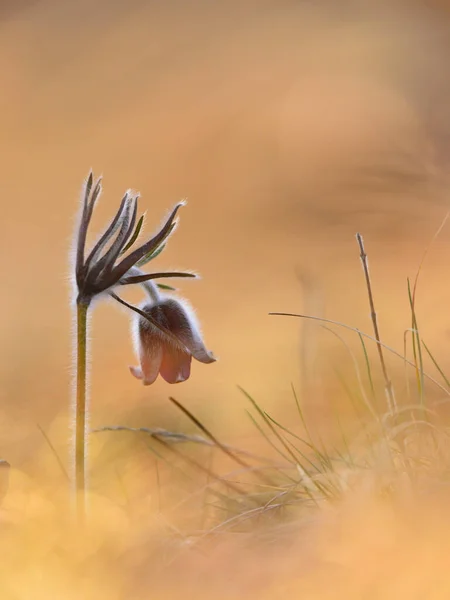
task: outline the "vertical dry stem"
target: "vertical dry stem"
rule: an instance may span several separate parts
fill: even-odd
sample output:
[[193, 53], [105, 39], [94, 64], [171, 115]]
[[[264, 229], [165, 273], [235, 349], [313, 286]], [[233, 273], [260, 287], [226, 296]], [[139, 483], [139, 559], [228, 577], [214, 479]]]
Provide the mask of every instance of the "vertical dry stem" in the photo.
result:
[[385, 383], [385, 389], [388, 402], [388, 411], [392, 414], [396, 411], [397, 407], [393, 388], [391, 380], [389, 376], [384, 358], [379, 331], [377, 316], [375, 308], [369, 271], [367, 253], [366, 255], [363, 239], [360, 233], [356, 233], [356, 237], [360, 250], [360, 257], [365, 277], [367, 288], [371, 314], [371, 318], [374, 331], [374, 335], [377, 341], [377, 348], [382, 371]]

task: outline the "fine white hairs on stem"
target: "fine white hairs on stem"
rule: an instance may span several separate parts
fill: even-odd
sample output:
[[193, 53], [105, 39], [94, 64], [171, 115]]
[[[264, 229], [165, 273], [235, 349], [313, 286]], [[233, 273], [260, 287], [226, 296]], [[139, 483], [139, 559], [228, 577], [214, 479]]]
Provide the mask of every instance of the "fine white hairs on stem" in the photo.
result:
[[[90, 310], [93, 301], [108, 294], [122, 304], [135, 311], [140, 311], [118, 297], [114, 292], [115, 287], [136, 284], [144, 285], [153, 302], [157, 304], [160, 300], [157, 287], [154, 283], [155, 279], [175, 277], [195, 277], [193, 273], [173, 271], [169, 272], [143, 273], [140, 268], [156, 258], [164, 249], [168, 239], [176, 229], [178, 210], [186, 204], [183, 200], [174, 206], [158, 231], [143, 243], [135, 247], [136, 242], [140, 236], [144, 220], [144, 214], [138, 220], [138, 206], [139, 194], [130, 190], [126, 191], [114, 216], [90, 250], [86, 250], [87, 237], [94, 210], [102, 192], [102, 178], [95, 180], [91, 170], [84, 183], [79, 216], [71, 256], [73, 279], [76, 292], [76, 300], [73, 339], [74, 337], [75, 407], [75, 434], [72, 447], [74, 466], [77, 516], [81, 525], [85, 521], [86, 501], [86, 479], [87, 425], [89, 421], [89, 410], [88, 377], [90, 368], [88, 330]], [[164, 326], [154, 321], [154, 328], [158, 332], [164, 331]], [[177, 339], [171, 332], [167, 331], [169, 338]], [[172, 346], [183, 344], [179, 341]]]

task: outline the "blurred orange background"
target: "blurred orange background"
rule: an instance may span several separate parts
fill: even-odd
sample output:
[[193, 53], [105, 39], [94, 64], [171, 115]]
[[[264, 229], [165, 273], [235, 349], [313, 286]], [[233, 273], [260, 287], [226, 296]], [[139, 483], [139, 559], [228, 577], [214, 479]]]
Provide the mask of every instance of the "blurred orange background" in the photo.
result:
[[[181, 282], [181, 291], [197, 309], [208, 345], [221, 359], [212, 366], [195, 364], [190, 381], [173, 388], [161, 381], [144, 390], [126, 368], [135, 361], [129, 336], [129, 315], [109, 304], [99, 305], [93, 315], [92, 422], [95, 426], [116, 423], [169, 427], [175, 418], [166, 398], [171, 393], [229, 439], [247, 432], [246, 401], [236, 386], [241, 385], [279, 416], [291, 414], [291, 382], [300, 385], [307, 369], [321, 377], [318, 388], [303, 400], [311, 407], [325, 401], [326, 390], [336, 388], [331, 367], [345, 354], [339, 341], [313, 324], [267, 315], [271, 311], [305, 312], [343, 321], [371, 333], [366, 293], [354, 235], [358, 230], [365, 236], [383, 339], [401, 351], [403, 331], [410, 323], [405, 277], [414, 277], [423, 252], [448, 210], [447, 182], [450, 84], [447, 66], [450, 46], [449, 14], [444, 2], [342, 1], [150, 1], [26, 0], [2, 3], [0, 10], [0, 153], [2, 161], [0, 268], [2, 274], [0, 392], [3, 408], [0, 454], [17, 465], [26, 464], [42, 437], [35, 424], [49, 428], [57, 414], [63, 419], [51, 433], [64, 452], [70, 395], [71, 317], [68, 256], [81, 187], [89, 168], [104, 175], [105, 191], [94, 222], [99, 232], [128, 187], [141, 191], [141, 209], [147, 211], [147, 229], [153, 230], [176, 200], [188, 197], [178, 230], [156, 267], [198, 269], [201, 282]], [[433, 246], [421, 277], [417, 313], [424, 337], [447, 367], [450, 246], [448, 227]], [[404, 367], [393, 358], [392, 370]]]
[[[13, 465], [9, 494], [0, 512], [2, 558], [0, 592], [4, 598], [62, 598], [147, 598], [152, 585], [163, 598], [204, 591], [219, 597], [296, 597], [301, 592], [315, 598], [447, 598], [448, 581], [441, 581], [448, 542], [448, 493], [438, 476], [423, 502], [390, 504], [377, 496], [386, 465], [355, 473], [363, 482], [338, 508], [330, 502], [320, 512], [299, 508], [296, 523], [275, 521], [275, 543], [264, 544], [258, 536], [215, 535], [192, 548], [176, 527], [203, 528], [207, 501], [186, 463], [173, 459], [182, 474], [170, 478], [141, 441], [116, 434], [97, 434], [91, 445], [94, 524], [82, 549], [59, 512], [69, 489], [50, 444], [67, 467], [72, 382], [72, 308], [69, 255], [82, 183], [90, 168], [104, 176], [104, 192], [93, 224], [99, 233], [127, 188], [139, 190], [150, 234], [178, 199], [189, 198], [180, 215], [180, 227], [153, 268], [198, 270], [201, 282], [180, 282], [180, 291], [197, 309], [208, 346], [221, 359], [213, 365], [194, 364], [190, 380], [175, 388], [160, 380], [146, 389], [130, 376], [127, 365], [135, 363], [129, 332], [130, 315], [110, 303], [99, 304], [92, 314], [91, 426], [120, 424], [193, 431], [192, 425], [167, 401], [172, 394], [224, 440], [248, 449], [261, 441], [244, 412], [249, 404], [237, 386], [242, 386], [283, 423], [295, 428], [291, 381], [299, 391], [305, 410], [324, 430], [336, 428], [331, 411], [346, 401], [335, 370], [354, 385], [353, 360], [340, 340], [314, 323], [268, 315], [270, 311], [302, 312], [337, 320], [371, 333], [368, 302], [355, 234], [364, 235], [383, 341], [403, 352], [403, 333], [411, 324], [406, 278], [414, 278], [424, 252], [449, 209], [448, 180], [450, 125], [450, 3], [428, 0], [230, 0], [214, 2], [203, 0], [4, 0], [0, 4], [0, 154], [1, 160], [0, 311], [0, 455]], [[445, 372], [449, 369], [450, 227], [448, 223], [431, 247], [418, 283], [417, 316], [421, 332]], [[405, 386], [403, 361], [387, 354], [388, 367], [401, 397]], [[356, 352], [357, 361], [363, 361], [357, 335], [335, 329]], [[191, 451], [206, 465], [207, 448]], [[338, 474], [344, 489], [350, 476], [344, 467]], [[173, 503], [161, 511], [159, 492]], [[139, 289], [123, 295], [139, 302]]]

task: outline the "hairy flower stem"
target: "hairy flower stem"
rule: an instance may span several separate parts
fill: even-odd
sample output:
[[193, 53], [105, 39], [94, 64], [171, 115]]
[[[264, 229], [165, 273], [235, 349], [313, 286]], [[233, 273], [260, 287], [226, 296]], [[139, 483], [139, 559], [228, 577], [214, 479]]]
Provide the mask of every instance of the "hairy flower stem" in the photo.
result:
[[77, 332], [76, 334], [77, 354], [76, 402], [75, 441], [75, 478], [76, 512], [79, 524], [84, 524], [86, 513], [86, 479], [85, 475], [86, 461], [86, 435], [87, 399], [87, 322], [89, 303], [77, 300]]

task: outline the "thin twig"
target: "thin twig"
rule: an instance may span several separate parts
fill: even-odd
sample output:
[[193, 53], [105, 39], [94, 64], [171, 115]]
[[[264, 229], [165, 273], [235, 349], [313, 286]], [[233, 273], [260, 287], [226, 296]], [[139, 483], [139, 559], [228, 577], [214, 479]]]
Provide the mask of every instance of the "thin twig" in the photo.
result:
[[70, 482], [70, 478], [63, 464], [61, 459], [56, 450], [50, 439], [42, 427], [37, 422], [36, 425], [43, 437], [50, 449], [57, 462], [60, 469], [65, 478]]
[[[381, 341], [378, 324], [373, 295], [369, 272], [367, 255], [365, 251], [363, 239], [360, 233], [356, 233], [356, 237], [360, 250], [360, 257], [365, 277], [367, 288], [374, 334], [377, 342]], [[377, 346], [380, 363], [385, 383], [386, 394], [388, 401], [388, 405], [390, 412], [396, 411], [397, 407], [392, 382], [389, 376], [384, 358], [382, 346], [379, 342]]]
[[[158, 428], [153, 428], [141, 427], [137, 428], [118, 425], [112, 426], [104, 426], [97, 428], [91, 430], [91, 433], [95, 433], [113, 431], [122, 431], [136, 433], [144, 433], [154, 438], [162, 438], [172, 443], [194, 443], [204, 445], [211, 447], [218, 447], [217, 443], [198, 435], [193, 435], [170, 431]], [[230, 452], [251, 458], [267, 464], [274, 464], [271, 460], [254, 454], [244, 450], [225, 444], [220, 444], [219, 448], [225, 449]]]
[[222, 477], [206, 467], [201, 463], [183, 454], [177, 449], [173, 446], [172, 446], [163, 439], [157, 435], [153, 435], [153, 439], [164, 447], [169, 451], [179, 457], [186, 462], [199, 470], [204, 473], [209, 477], [211, 477], [239, 495], [242, 496], [246, 496], [245, 492], [235, 485], [222, 478]]
[[446, 213], [446, 214], [440, 225], [434, 235], [429, 244], [425, 249], [420, 262], [414, 281], [412, 293], [412, 299], [413, 307], [415, 304], [416, 294], [418, 282], [419, 277], [424, 263], [428, 253], [431, 247], [439, 236], [445, 225], [450, 216], [450, 211]]
[[[201, 423], [198, 418], [194, 415], [178, 401], [174, 397], [169, 397], [169, 400], [191, 420], [211, 441], [215, 446], [239, 465], [247, 469], [251, 466], [246, 462], [234, 454], [228, 447], [223, 444], [210, 432], [208, 428]], [[263, 474], [258, 472], [258, 476], [266, 483], [273, 484], [272, 480]]]

